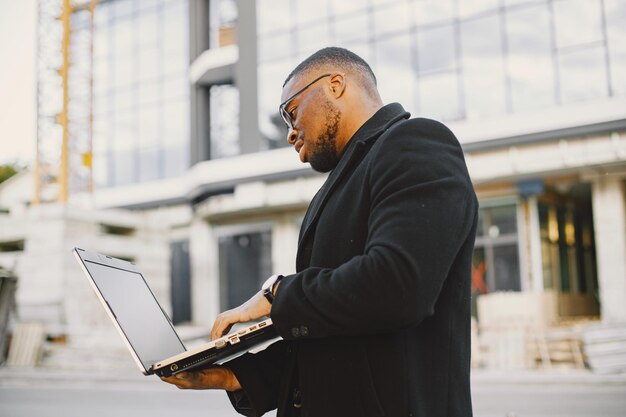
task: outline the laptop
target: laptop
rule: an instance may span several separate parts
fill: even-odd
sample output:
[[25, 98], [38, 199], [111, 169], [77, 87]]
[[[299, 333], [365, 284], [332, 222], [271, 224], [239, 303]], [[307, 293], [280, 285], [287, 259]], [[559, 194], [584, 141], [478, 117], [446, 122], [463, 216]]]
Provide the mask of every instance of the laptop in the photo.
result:
[[145, 280], [140, 270], [134, 263], [75, 247], [73, 253], [106, 311], [125, 342], [130, 353], [143, 374], [165, 377], [215, 364], [222, 364], [248, 352], [255, 353], [281, 339], [271, 322], [271, 318], [242, 327], [220, 338], [188, 350], [178, 335], [171, 321], [158, 302]]

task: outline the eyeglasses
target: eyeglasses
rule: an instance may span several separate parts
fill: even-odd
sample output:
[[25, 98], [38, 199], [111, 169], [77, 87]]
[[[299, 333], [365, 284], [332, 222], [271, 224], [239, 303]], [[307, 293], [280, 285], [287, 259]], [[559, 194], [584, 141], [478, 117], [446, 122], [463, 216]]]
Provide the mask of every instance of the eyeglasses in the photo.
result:
[[321, 79], [333, 75], [330, 73], [319, 76], [315, 79], [290, 97], [282, 103], [280, 104], [279, 108], [279, 112], [282, 118], [287, 125], [291, 130], [294, 130], [294, 122], [291, 115], [287, 110], [287, 105], [297, 96], [303, 92], [312, 85]]

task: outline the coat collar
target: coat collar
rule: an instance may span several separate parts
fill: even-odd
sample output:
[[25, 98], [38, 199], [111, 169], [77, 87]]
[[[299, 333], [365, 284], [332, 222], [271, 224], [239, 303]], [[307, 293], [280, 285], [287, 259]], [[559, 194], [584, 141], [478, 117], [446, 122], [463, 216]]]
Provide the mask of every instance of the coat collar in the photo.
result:
[[403, 119], [408, 119], [410, 116], [399, 103], [392, 103], [381, 108], [357, 130], [345, 147], [343, 154], [337, 166], [333, 169], [322, 187], [311, 203], [303, 222], [303, 230], [299, 244], [299, 249], [297, 262], [300, 267], [301, 256], [307, 254], [301, 254], [301, 247], [308, 237], [314, 228], [313, 226], [317, 221], [325, 204], [335, 187], [346, 174], [350, 171], [350, 167], [362, 158], [369, 142], [373, 142], [393, 124]]
[[368, 141], [376, 138], [396, 122], [402, 119], [408, 119], [411, 114], [405, 111], [401, 104], [397, 103], [392, 103], [382, 107], [358, 129], [350, 140], [346, 148], [348, 148], [351, 142], [362, 141]]

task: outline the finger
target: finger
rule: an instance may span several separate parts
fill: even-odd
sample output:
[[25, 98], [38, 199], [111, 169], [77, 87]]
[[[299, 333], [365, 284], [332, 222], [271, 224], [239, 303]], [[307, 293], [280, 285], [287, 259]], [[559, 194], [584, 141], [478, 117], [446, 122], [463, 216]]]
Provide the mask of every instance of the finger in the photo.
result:
[[220, 314], [215, 322], [211, 331], [211, 340], [214, 340], [224, 335], [231, 328], [233, 324], [239, 321], [237, 318], [237, 314], [230, 311]]
[[212, 329], [211, 330], [211, 340], [214, 340], [219, 337], [217, 334], [220, 322], [221, 322], [222, 319], [219, 315], [218, 317], [213, 325]]
[[230, 324], [225, 327], [224, 328], [221, 333], [220, 337], [223, 336], [229, 332], [233, 325], [234, 324]]

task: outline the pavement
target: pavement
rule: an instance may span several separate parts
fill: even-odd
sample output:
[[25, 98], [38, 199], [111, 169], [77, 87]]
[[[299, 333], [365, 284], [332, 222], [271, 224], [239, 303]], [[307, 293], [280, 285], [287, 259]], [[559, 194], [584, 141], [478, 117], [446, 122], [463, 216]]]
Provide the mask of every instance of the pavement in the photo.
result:
[[[0, 366], [0, 389], [5, 388], [91, 388], [95, 387], [117, 389], [121, 387], [131, 387], [135, 389], [154, 389], [169, 388], [168, 384], [164, 384], [155, 376], [144, 376], [135, 368], [122, 371], [117, 370], [113, 372], [101, 369], [86, 370], [51, 368], [41, 367], [23, 368]], [[626, 386], [626, 373], [620, 374], [597, 374], [587, 370], [574, 370], [570, 369], [556, 370], [487, 370], [477, 369], [471, 371], [472, 386], [509, 384], [518, 385], [599, 385]]]

